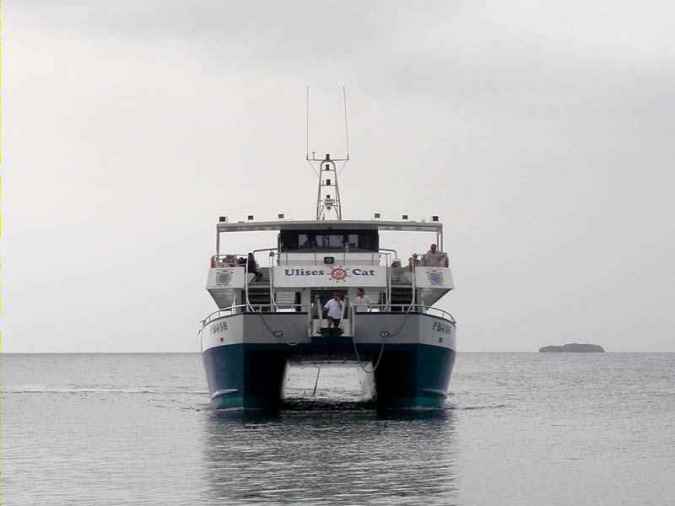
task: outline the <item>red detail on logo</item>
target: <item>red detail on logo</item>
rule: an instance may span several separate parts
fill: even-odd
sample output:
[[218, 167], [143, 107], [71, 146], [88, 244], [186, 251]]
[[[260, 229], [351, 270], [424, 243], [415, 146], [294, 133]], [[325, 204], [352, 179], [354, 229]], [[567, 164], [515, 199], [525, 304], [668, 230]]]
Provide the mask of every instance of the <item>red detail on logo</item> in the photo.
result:
[[340, 281], [344, 281], [347, 277], [347, 271], [343, 268], [340, 266], [336, 266], [338, 267], [333, 268], [330, 273], [329, 275], [333, 280]]

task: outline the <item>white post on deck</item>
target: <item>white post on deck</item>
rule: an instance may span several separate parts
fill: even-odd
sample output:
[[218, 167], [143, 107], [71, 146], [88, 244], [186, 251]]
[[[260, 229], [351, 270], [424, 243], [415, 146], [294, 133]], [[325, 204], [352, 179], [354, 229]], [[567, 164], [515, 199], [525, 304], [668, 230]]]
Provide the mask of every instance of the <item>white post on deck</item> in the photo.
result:
[[411, 306], [408, 310], [414, 310], [414, 307], [416, 303], [416, 265], [414, 261], [412, 264], [412, 289]]
[[249, 299], [249, 295], [248, 268], [248, 255], [246, 255], [245, 272], [244, 283], [245, 281], [245, 302], [247, 311], [248, 311], [252, 310]]

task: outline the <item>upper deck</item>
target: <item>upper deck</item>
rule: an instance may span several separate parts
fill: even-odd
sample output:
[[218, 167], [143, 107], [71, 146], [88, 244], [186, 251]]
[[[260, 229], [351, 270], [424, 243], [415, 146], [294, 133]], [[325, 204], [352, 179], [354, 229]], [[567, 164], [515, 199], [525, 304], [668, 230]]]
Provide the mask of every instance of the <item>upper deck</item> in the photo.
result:
[[264, 231], [287, 230], [322, 230], [343, 229], [352, 230], [356, 229], [388, 231], [414, 231], [442, 233], [443, 225], [438, 221], [411, 221], [405, 220], [401, 221], [381, 220], [298, 220], [248, 221], [228, 222], [221, 219], [217, 226], [218, 232]]
[[227, 222], [223, 216], [217, 225], [216, 256], [221, 257], [221, 234], [232, 232], [280, 231], [276, 249], [278, 254], [297, 253], [301, 254], [322, 252], [327, 253], [378, 253], [382, 250], [391, 251], [381, 247], [379, 240], [379, 231], [424, 232], [435, 234], [435, 244], [443, 251], [443, 226], [435, 215], [430, 222], [425, 221], [359, 220], [298, 220], [250, 221]]
[[[431, 305], [454, 286], [447, 256], [443, 251], [443, 225], [434, 216], [432, 221], [388, 220], [290, 220], [226, 222], [224, 217], [217, 225], [216, 255], [212, 258], [208, 289], [220, 307], [236, 303], [252, 304], [251, 293], [256, 293], [255, 299], [262, 305], [277, 308], [282, 300], [304, 306], [312, 302], [316, 296], [324, 297], [328, 291], [338, 289], [353, 299], [357, 288], [363, 289], [372, 301], [388, 307], [392, 304], [413, 304], [422, 300]], [[429, 243], [425, 241], [420, 253], [409, 252], [400, 257], [398, 251], [380, 244], [380, 231], [423, 232], [434, 235], [433, 243], [439, 246], [431, 262], [429, 252], [424, 253]], [[234, 253], [231, 242], [220, 237], [224, 232], [278, 231], [276, 244], [264, 244], [248, 253]]]

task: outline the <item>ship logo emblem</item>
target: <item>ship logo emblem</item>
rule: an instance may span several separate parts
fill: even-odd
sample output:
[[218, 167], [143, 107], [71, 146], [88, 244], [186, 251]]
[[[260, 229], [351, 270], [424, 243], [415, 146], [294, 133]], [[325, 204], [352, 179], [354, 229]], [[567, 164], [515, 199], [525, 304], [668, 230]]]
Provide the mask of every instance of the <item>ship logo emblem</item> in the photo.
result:
[[229, 271], [221, 271], [217, 273], [216, 278], [216, 284], [221, 285], [225, 285], [225, 286], [229, 285], [232, 278], [232, 273]]
[[427, 276], [431, 285], [433, 286], [437, 286], [442, 285], [444, 280], [442, 272], [437, 270], [432, 270], [427, 272]]
[[345, 281], [348, 275], [346, 270], [341, 266], [336, 266], [338, 267], [333, 268], [329, 274], [330, 278], [336, 281]]

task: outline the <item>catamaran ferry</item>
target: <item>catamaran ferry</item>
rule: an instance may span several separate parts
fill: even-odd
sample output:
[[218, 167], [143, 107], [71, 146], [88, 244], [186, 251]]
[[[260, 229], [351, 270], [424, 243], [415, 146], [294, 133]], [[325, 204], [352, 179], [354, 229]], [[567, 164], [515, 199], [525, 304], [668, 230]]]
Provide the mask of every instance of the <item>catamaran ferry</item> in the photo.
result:
[[[289, 363], [353, 362], [361, 364], [374, 378], [377, 410], [412, 410], [441, 408], [445, 403], [455, 356], [456, 322], [452, 315], [434, 305], [453, 288], [453, 279], [443, 247], [443, 227], [436, 215], [425, 221], [411, 221], [405, 214], [397, 221], [384, 220], [377, 214], [370, 220], [343, 220], [335, 159], [327, 155], [317, 159], [319, 177], [315, 220], [291, 221], [280, 215], [276, 221], [257, 221], [250, 215], [246, 221], [232, 222], [221, 216], [217, 225], [215, 250], [208, 275], [207, 289], [219, 308], [204, 319], [199, 334], [212, 406], [219, 409], [238, 409], [246, 411], [273, 411], [281, 409], [285, 374]], [[247, 253], [228, 251], [225, 235], [242, 231], [278, 231], [276, 243]], [[380, 231], [424, 233], [425, 241], [420, 244], [422, 252], [431, 245], [426, 255], [408, 251], [404, 256], [380, 243]]]

